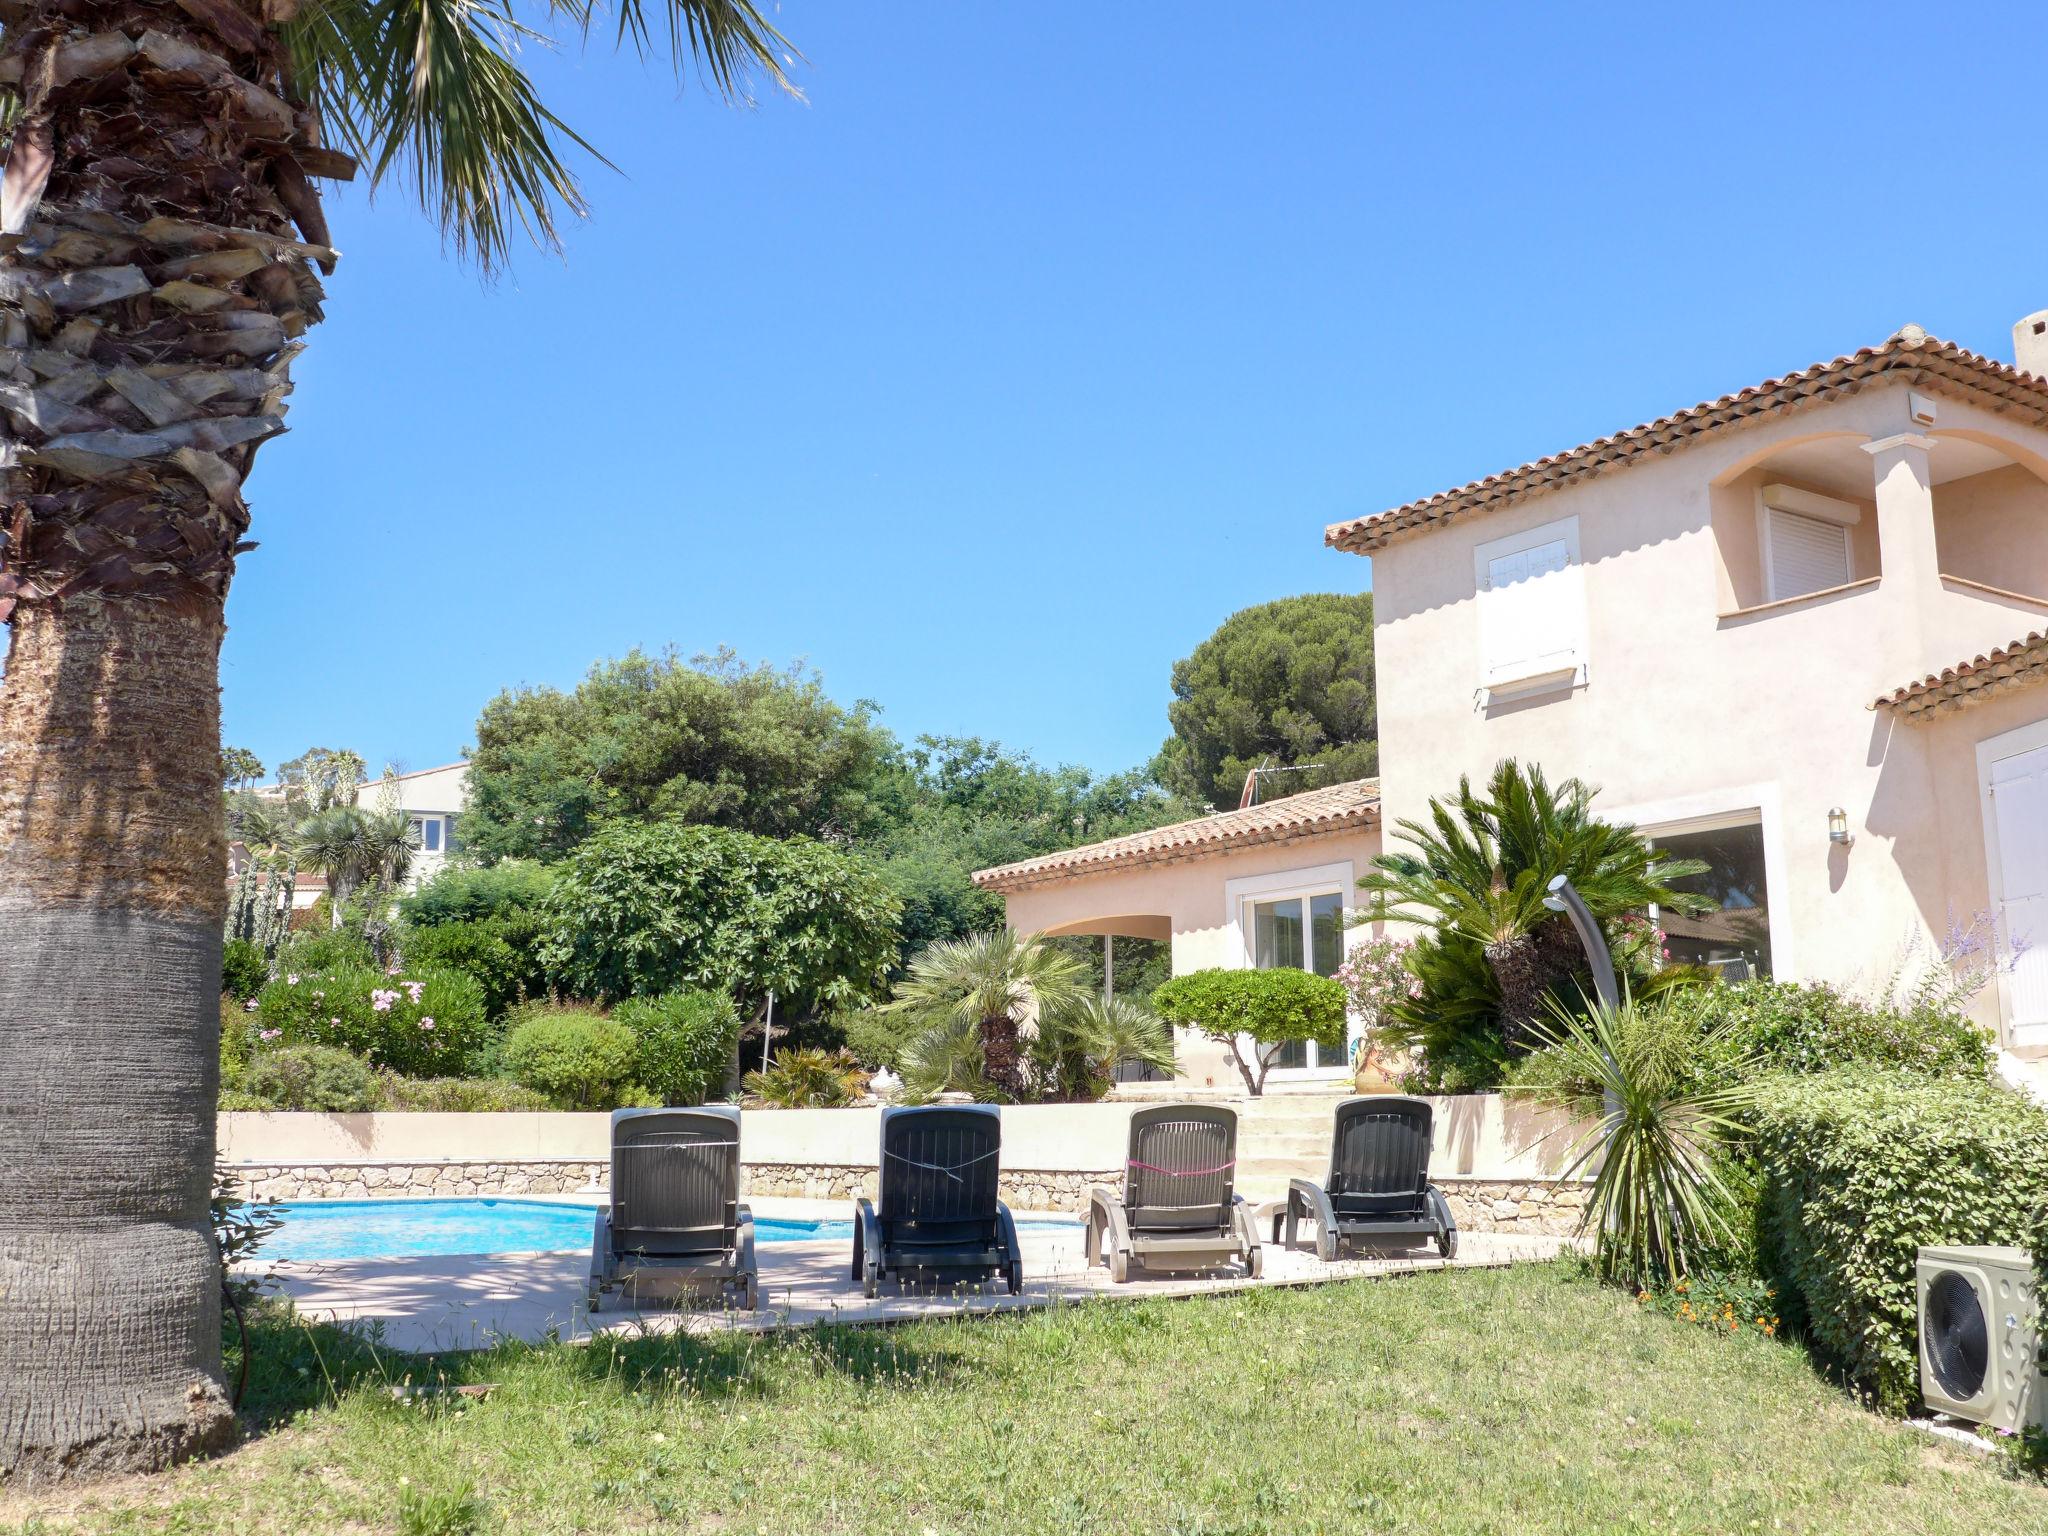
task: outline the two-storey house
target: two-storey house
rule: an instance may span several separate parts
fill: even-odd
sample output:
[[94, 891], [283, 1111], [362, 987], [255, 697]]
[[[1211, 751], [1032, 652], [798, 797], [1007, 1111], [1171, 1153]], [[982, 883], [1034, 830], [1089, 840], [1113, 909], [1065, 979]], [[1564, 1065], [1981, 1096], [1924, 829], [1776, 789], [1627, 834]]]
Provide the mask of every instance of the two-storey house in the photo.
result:
[[[1427, 801], [1510, 756], [1599, 785], [1603, 814], [1637, 823], [1661, 845], [1709, 861], [1717, 915], [1670, 923], [1673, 953], [1729, 972], [1881, 986], [1910, 945], [1925, 955], [1978, 918], [2006, 963], [1977, 1006], [2016, 1057], [2048, 1056], [2048, 492], [2048, 489], [2048, 311], [2015, 327], [2016, 368], [1905, 328], [1883, 344], [1327, 531], [1328, 545], [1372, 559], [1382, 771], [1378, 782], [1315, 792], [1345, 800], [1342, 824], [1320, 832], [1306, 815], [1278, 841], [1257, 827], [1288, 822], [1290, 800], [977, 875], [1008, 896], [1013, 926], [1071, 932], [1148, 932], [1173, 939], [1174, 964], [1336, 965], [1342, 905], [1384, 827], [1423, 814]], [[1181, 1063], [1194, 1080], [1224, 1085], [1203, 1049]], [[1305, 1077], [1326, 1067], [1312, 1058], [1290, 1064]]]

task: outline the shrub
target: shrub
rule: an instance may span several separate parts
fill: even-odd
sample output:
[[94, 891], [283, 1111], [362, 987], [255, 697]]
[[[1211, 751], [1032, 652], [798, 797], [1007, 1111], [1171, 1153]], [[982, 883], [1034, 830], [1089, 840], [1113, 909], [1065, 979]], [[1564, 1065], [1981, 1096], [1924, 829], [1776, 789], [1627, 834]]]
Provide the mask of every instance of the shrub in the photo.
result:
[[[1261, 1094], [1268, 1071], [1284, 1044], [1311, 1040], [1324, 1049], [1337, 1050], [1343, 1047], [1346, 1022], [1346, 992], [1339, 981], [1290, 968], [1199, 970], [1170, 980], [1153, 993], [1154, 1008], [1166, 1022], [1196, 1029], [1227, 1046], [1251, 1094]], [[1253, 1060], [1246, 1059], [1239, 1037], [1248, 1035], [1259, 1047]]]
[[590, 1008], [548, 1007], [522, 1010], [504, 1045], [504, 1063], [521, 1084], [543, 1094], [559, 1108], [593, 1110], [614, 1108], [624, 1099], [636, 1065], [636, 1040], [631, 1029]]
[[1748, 1059], [1764, 1072], [1816, 1073], [1856, 1064], [1897, 1067], [1928, 1076], [1984, 1080], [1992, 1074], [1996, 1054], [1985, 1032], [1957, 1011], [1932, 1002], [1897, 1005], [1866, 1003], [1826, 985], [1747, 981], [1686, 989], [1671, 994], [1668, 1005], [1675, 1017], [1693, 1022], [1702, 1035], [1724, 1030], [1730, 1059]]
[[502, 1079], [449, 1077], [411, 1078], [380, 1069], [375, 1076], [376, 1108], [387, 1111], [472, 1113], [479, 1112], [544, 1111], [553, 1108], [547, 1097], [519, 1084]]
[[1763, 1218], [1763, 1258], [1789, 1316], [1796, 1310], [1818, 1352], [1882, 1407], [1898, 1413], [1917, 1399], [1915, 1251], [1925, 1244], [2048, 1244], [2048, 1114], [2003, 1084], [1923, 1077], [1896, 1070], [1860, 1069], [1772, 1079], [1762, 1085], [1756, 1114], [1758, 1150], [1767, 1180]]
[[499, 1019], [514, 1005], [545, 990], [544, 985], [535, 974], [531, 956], [524, 956], [507, 941], [508, 925], [499, 919], [480, 921], [463, 920], [404, 930], [400, 942], [403, 961], [410, 967], [456, 971], [473, 978], [482, 992], [486, 1017]]
[[474, 1071], [488, 1042], [482, 991], [471, 977], [452, 971], [402, 970], [393, 975], [365, 967], [347, 967], [318, 972], [283, 971], [260, 992], [257, 1015], [261, 1037], [286, 1043], [339, 1046], [362, 1055], [373, 1064], [412, 1076], [458, 1075]]
[[223, 993], [220, 1001], [219, 1072], [219, 1087], [224, 1091], [239, 1088], [241, 1077], [255, 1043], [256, 1026], [246, 1005]]
[[666, 1105], [699, 1105], [724, 1088], [735, 1065], [742, 1020], [730, 999], [720, 992], [697, 990], [629, 1000], [615, 1010], [614, 1019], [632, 1031], [636, 1040], [635, 1081]]
[[322, 1045], [286, 1045], [257, 1051], [242, 1074], [239, 1095], [249, 1106], [278, 1110], [340, 1113], [368, 1111], [378, 1106], [369, 1064], [350, 1051]]
[[540, 910], [554, 886], [556, 877], [549, 868], [525, 860], [507, 860], [488, 867], [446, 867], [398, 902], [400, 917], [409, 928], [422, 929], [449, 924], [491, 921], [519, 912]]
[[276, 967], [278, 975], [292, 970], [301, 973], [348, 968], [375, 968], [374, 952], [359, 930], [336, 930], [324, 925], [296, 930], [280, 951]]
[[846, 1048], [860, 1064], [872, 1071], [886, 1070], [902, 1076], [904, 1051], [930, 1027], [918, 1017], [901, 1011], [880, 1007], [866, 1007], [840, 1015], [836, 1022], [844, 1037]]
[[616, 999], [702, 987], [716, 988], [750, 1006], [772, 989], [791, 1012], [855, 1002], [873, 994], [896, 956], [897, 900], [860, 856], [804, 837], [778, 840], [673, 819], [650, 825], [614, 823], [578, 847], [548, 902], [544, 954], [551, 976], [571, 994]]
[[222, 961], [222, 992], [239, 1003], [257, 995], [268, 979], [269, 965], [262, 949], [247, 939], [233, 938], [224, 943]]
[[766, 1070], [747, 1073], [742, 1083], [748, 1094], [764, 1103], [784, 1108], [841, 1107], [855, 1102], [866, 1093], [868, 1077], [848, 1050], [830, 1052], [818, 1049], [786, 1050], [775, 1056]]
[[1170, 1072], [1176, 1061], [1171, 1031], [1164, 1021], [1143, 1003], [1127, 997], [1107, 998], [1092, 992], [1077, 1005], [1040, 1020], [1038, 1033], [1031, 1045], [1035, 1081], [1045, 1096], [1068, 1102], [1089, 1102], [1103, 1097], [1114, 1086], [1116, 1069], [1127, 1060]]

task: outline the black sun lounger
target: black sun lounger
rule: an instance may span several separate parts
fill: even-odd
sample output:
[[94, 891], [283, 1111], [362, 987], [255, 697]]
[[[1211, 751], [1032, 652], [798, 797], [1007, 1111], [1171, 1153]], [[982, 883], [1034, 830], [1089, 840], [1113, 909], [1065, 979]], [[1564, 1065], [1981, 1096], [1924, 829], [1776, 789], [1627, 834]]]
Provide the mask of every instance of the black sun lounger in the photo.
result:
[[852, 1274], [869, 1298], [877, 1295], [882, 1283], [890, 1278], [921, 1284], [977, 1284], [1000, 1277], [1013, 1295], [1022, 1288], [1021, 1255], [1014, 1218], [997, 1195], [1001, 1130], [998, 1109], [980, 1105], [890, 1107], [882, 1111], [877, 1201], [856, 1203]]
[[716, 1293], [750, 1311], [758, 1308], [758, 1279], [751, 1212], [739, 1202], [740, 1110], [730, 1105], [690, 1108], [621, 1109], [611, 1116], [610, 1201], [597, 1215], [589, 1287], [590, 1305], [598, 1310], [615, 1288], [632, 1299]]
[[1091, 1189], [1086, 1255], [1089, 1265], [1105, 1261], [1114, 1282], [1124, 1282], [1133, 1264], [1162, 1271], [1208, 1270], [1236, 1259], [1253, 1278], [1261, 1273], [1261, 1247], [1250, 1208], [1234, 1190], [1237, 1118], [1234, 1109], [1212, 1105], [1182, 1104], [1141, 1108], [1132, 1113], [1122, 1193], [1100, 1185]]
[[1457, 1230], [1446, 1200], [1428, 1178], [1433, 1132], [1432, 1107], [1422, 1099], [1397, 1096], [1370, 1096], [1345, 1099], [1336, 1108], [1330, 1169], [1326, 1182], [1292, 1179], [1284, 1210], [1275, 1210], [1273, 1240], [1280, 1243], [1283, 1219], [1287, 1246], [1295, 1244], [1299, 1221], [1309, 1219], [1317, 1225], [1316, 1256], [1326, 1261], [1337, 1259], [1345, 1243], [1363, 1239], [1432, 1237], [1446, 1260], [1456, 1254]]

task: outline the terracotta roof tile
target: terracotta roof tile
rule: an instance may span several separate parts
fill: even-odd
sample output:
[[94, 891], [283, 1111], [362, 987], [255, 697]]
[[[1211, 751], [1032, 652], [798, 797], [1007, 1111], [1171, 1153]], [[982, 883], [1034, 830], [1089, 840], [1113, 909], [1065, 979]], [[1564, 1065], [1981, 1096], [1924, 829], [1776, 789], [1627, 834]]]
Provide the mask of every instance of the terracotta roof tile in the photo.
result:
[[1189, 860], [1235, 847], [1284, 843], [1378, 823], [1379, 803], [1378, 779], [1362, 779], [1296, 794], [1245, 809], [1229, 811], [973, 873], [973, 882], [985, 890], [1007, 891], [1117, 869]]
[[1400, 537], [1462, 516], [1500, 509], [1523, 499], [1623, 466], [1651, 452], [1667, 453], [1680, 444], [1785, 411], [1855, 393], [1875, 381], [1904, 383], [1974, 400], [1996, 411], [2017, 411], [2037, 425], [2048, 425], [2048, 381], [1925, 334], [1918, 326], [1907, 326], [1880, 346], [1812, 366], [1563, 452], [1367, 517], [1333, 523], [1325, 530], [1326, 545], [1364, 555]]
[[2048, 682], [2048, 631], [2038, 631], [1998, 649], [1900, 687], [1874, 701], [1874, 707], [1894, 710], [1909, 719], [1930, 718], [1951, 712], [2010, 689]]

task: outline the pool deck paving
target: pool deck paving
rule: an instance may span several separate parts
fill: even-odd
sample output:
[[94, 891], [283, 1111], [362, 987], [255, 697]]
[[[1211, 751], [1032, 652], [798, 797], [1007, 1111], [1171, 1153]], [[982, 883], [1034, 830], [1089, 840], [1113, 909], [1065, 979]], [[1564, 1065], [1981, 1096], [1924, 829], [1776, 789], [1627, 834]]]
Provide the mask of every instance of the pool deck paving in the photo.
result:
[[[1235, 1268], [1203, 1274], [1139, 1275], [1117, 1286], [1103, 1267], [1085, 1264], [1083, 1227], [1019, 1219], [1026, 1284], [1014, 1297], [998, 1285], [931, 1292], [891, 1288], [869, 1301], [850, 1277], [850, 1239], [766, 1243], [758, 1246], [762, 1307], [756, 1312], [631, 1307], [615, 1300], [592, 1314], [584, 1301], [590, 1258], [589, 1251], [279, 1262], [256, 1266], [310, 1319], [370, 1327], [386, 1347], [409, 1353], [487, 1348], [500, 1340], [586, 1340], [604, 1333], [764, 1331], [842, 1323], [877, 1324], [1040, 1308], [1094, 1299], [1192, 1296], [1271, 1286], [1298, 1286], [1443, 1268], [1481, 1268], [1551, 1258], [1570, 1245], [1564, 1238], [1484, 1233], [1461, 1233], [1456, 1259], [1444, 1261], [1433, 1247], [1384, 1250], [1325, 1264], [1303, 1249], [1265, 1245], [1262, 1277], [1253, 1280]], [[851, 1211], [843, 1202], [758, 1198], [750, 1202], [756, 1218], [845, 1219]]]

